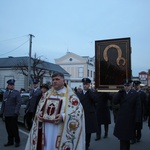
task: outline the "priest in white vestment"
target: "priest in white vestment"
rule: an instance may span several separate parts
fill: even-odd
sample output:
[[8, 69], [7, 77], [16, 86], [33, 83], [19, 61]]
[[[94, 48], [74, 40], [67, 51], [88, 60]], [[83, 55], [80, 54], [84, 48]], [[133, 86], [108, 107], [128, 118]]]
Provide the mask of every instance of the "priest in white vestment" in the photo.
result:
[[60, 73], [55, 73], [52, 77], [52, 88], [46, 92], [39, 102], [36, 113], [33, 123], [26, 145], [25, 150], [85, 150], [85, 128], [84, 115], [83, 108], [78, 98], [71, 88], [65, 84], [64, 74]]

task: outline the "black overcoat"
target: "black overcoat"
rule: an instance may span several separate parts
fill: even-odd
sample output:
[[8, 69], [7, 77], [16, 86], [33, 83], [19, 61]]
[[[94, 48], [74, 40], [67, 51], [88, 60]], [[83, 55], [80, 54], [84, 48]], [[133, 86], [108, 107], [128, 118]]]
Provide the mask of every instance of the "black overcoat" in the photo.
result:
[[148, 121], [148, 126], [150, 129], [150, 93], [148, 93], [148, 98], [147, 109]]
[[114, 131], [114, 135], [120, 140], [129, 140], [133, 139], [133, 134], [135, 129], [135, 125], [136, 123], [141, 121], [141, 103], [139, 93], [132, 89], [131, 89], [128, 94], [124, 91], [122, 92], [119, 91], [115, 96], [114, 94], [113, 100], [114, 104], [120, 104], [120, 108], [118, 112], [115, 126]]
[[108, 105], [108, 101], [111, 100], [111, 97], [109, 93], [99, 92], [97, 92], [96, 95], [97, 101], [96, 108], [97, 120], [99, 125], [104, 124], [111, 124], [110, 110]]
[[98, 131], [98, 127], [96, 115], [96, 107], [95, 109], [96, 98], [94, 92], [90, 90], [88, 90], [84, 95], [83, 90], [81, 93], [77, 93], [78, 98], [79, 98], [84, 110], [85, 118], [85, 129], [86, 133], [93, 133]]
[[138, 127], [137, 125], [137, 129], [142, 129], [143, 127], [143, 117], [145, 113], [146, 115], [147, 105], [147, 98], [146, 100], [147, 96], [146, 98], [146, 93], [140, 89], [138, 92], [139, 92], [141, 103], [141, 123], [140, 123]]

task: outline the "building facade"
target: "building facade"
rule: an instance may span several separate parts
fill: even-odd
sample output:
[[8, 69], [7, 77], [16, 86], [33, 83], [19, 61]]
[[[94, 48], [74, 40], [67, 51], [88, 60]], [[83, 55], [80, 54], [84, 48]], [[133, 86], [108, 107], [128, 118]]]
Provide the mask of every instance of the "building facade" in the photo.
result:
[[141, 84], [148, 85], [148, 73], [144, 71], [140, 71], [142, 72], [139, 72], [139, 78], [141, 82]]
[[80, 56], [76, 54], [71, 52], [67, 52], [66, 55], [63, 56], [57, 59], [55, 59], [55, 63], [59, 65], [70, 74], [71, 88], [73, 88], [77, 87], [82, 86], [82, 81], [81, 83], [82, 78], [83, 78], [87, 77], [91, 79], [92, 84], [90, 85], [94, 86], [95, 70], [95, 59], [94, 57], [84, 56]]

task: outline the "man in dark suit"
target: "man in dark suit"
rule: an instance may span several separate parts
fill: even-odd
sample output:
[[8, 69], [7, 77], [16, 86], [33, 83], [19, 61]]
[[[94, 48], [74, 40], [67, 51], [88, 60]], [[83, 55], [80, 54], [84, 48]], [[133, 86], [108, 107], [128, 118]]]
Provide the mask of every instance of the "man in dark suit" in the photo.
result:
[[34, 79], [33, 82], [33, 90], [32, 88], [29, 92], [30, 96], [29, 98], [29, 102], [27, 106], [25, 112], [26, 110], [26, 117], [28, 129], [30, 130], [32, 126], [32, 122], [35, 115], [36, 110], [37, 106], [37, 105], [39, 101], [42, 96], [42, 92], [38, 84], [39, 82], [39, 80], [38, 79]]
[[88, 78], [83, 78], [82, 80], [83, 84], [83, 88], [82, 92], [77, 92], [77, 95], [79, 98], [83, 107], [85, 115], [85, 124], [86, 140], [86, 150], [87, 150], [90, 145], [91, 135], [91, 133], [94, 133], [98, 131], [98, 125], [96, 115], [96, 107], [95, 109], [96, 100], [95, 95], [93, 91], [89, 89], [90, 87], [91, 80]]
[[13, 79], [11, 79], [7, 81], [8, 85], [8, 89], [4, 94], [2, 103], [1, 112], [0, 114], [4, 115], [5, 119], [5, 124], [8, 135], [8, 141], [5, 145], [4, 143], [5, 148], [6, 146], [10, 146], [14, 144], [15, 141], [15, 147], [19, 147], [20, 145], [20, 138], [18, 129], [18, 125], [17, 124], [19, 112], [21, 104], [21, 99], [20, 92], [14, 89], [15, 80]]
[[142, 90], [140, 87], [141, 82], [137, 80], [136, 80], [132, 83], [134, 83], [134, 88], [139, 94], [141, 102], [141, 121], [138, 125], [137, 123], [135, 127], [134, 137], [131, 141], [130, 143], [133, 144], [136, 142], [140, 142], [140, 141], [142, 134], [141, 129], [142, 131], [143, 125], [143, 117], [146, 112], [147, 108], [147, 106], [146, 93], [143, 91]]
[[131, 82], [130, 80], [126, 80], [124, 84], [124, 89], [119, 90], [119, 92], [114, 95], [113, 100], [114, 104], [119, 104], [120, 106], [117, 116], [116, 122], [114, 130], [114, 136], [116, 136], [120, 141], [120, 150], [130, 150], [130, 140], [133, 139], [133, 135], [135, 127], [135, 123], [136, 124], [140, 123], [141, 119], [141, 103], [139, 95], [139, 93], [135, 91], [135, 90], [131, 88]]
[[147, 117], [148, 121], [148, 126], [150, 130], [150, 94], [149, 92], [148, 97], [147, 109], [147, 113], [148, 119]]

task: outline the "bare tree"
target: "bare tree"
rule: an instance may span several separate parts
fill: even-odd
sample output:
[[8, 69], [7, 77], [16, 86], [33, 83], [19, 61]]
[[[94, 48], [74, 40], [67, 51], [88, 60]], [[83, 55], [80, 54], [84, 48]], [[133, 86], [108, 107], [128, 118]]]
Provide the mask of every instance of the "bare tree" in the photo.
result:
[[[45, 61], [41, 60], [41, 57], [37, 57], [35, 53], [34, 58], [31, 58], [31, 73], [30, 77], [33, 81], [33, 79], [37, 79], [41, 80], [43, 79], [43, 75], [46, 73], [46, 69], [43, 68], [45, 68], [44, 66], [44, 62]], [[20, 73], [26, 76], [28, 76], [28, 60], [26, 59], [24, 60], [22, 60], [18, 62], [17, 63], [15, 66], [15, 70], [16, 70]]]

